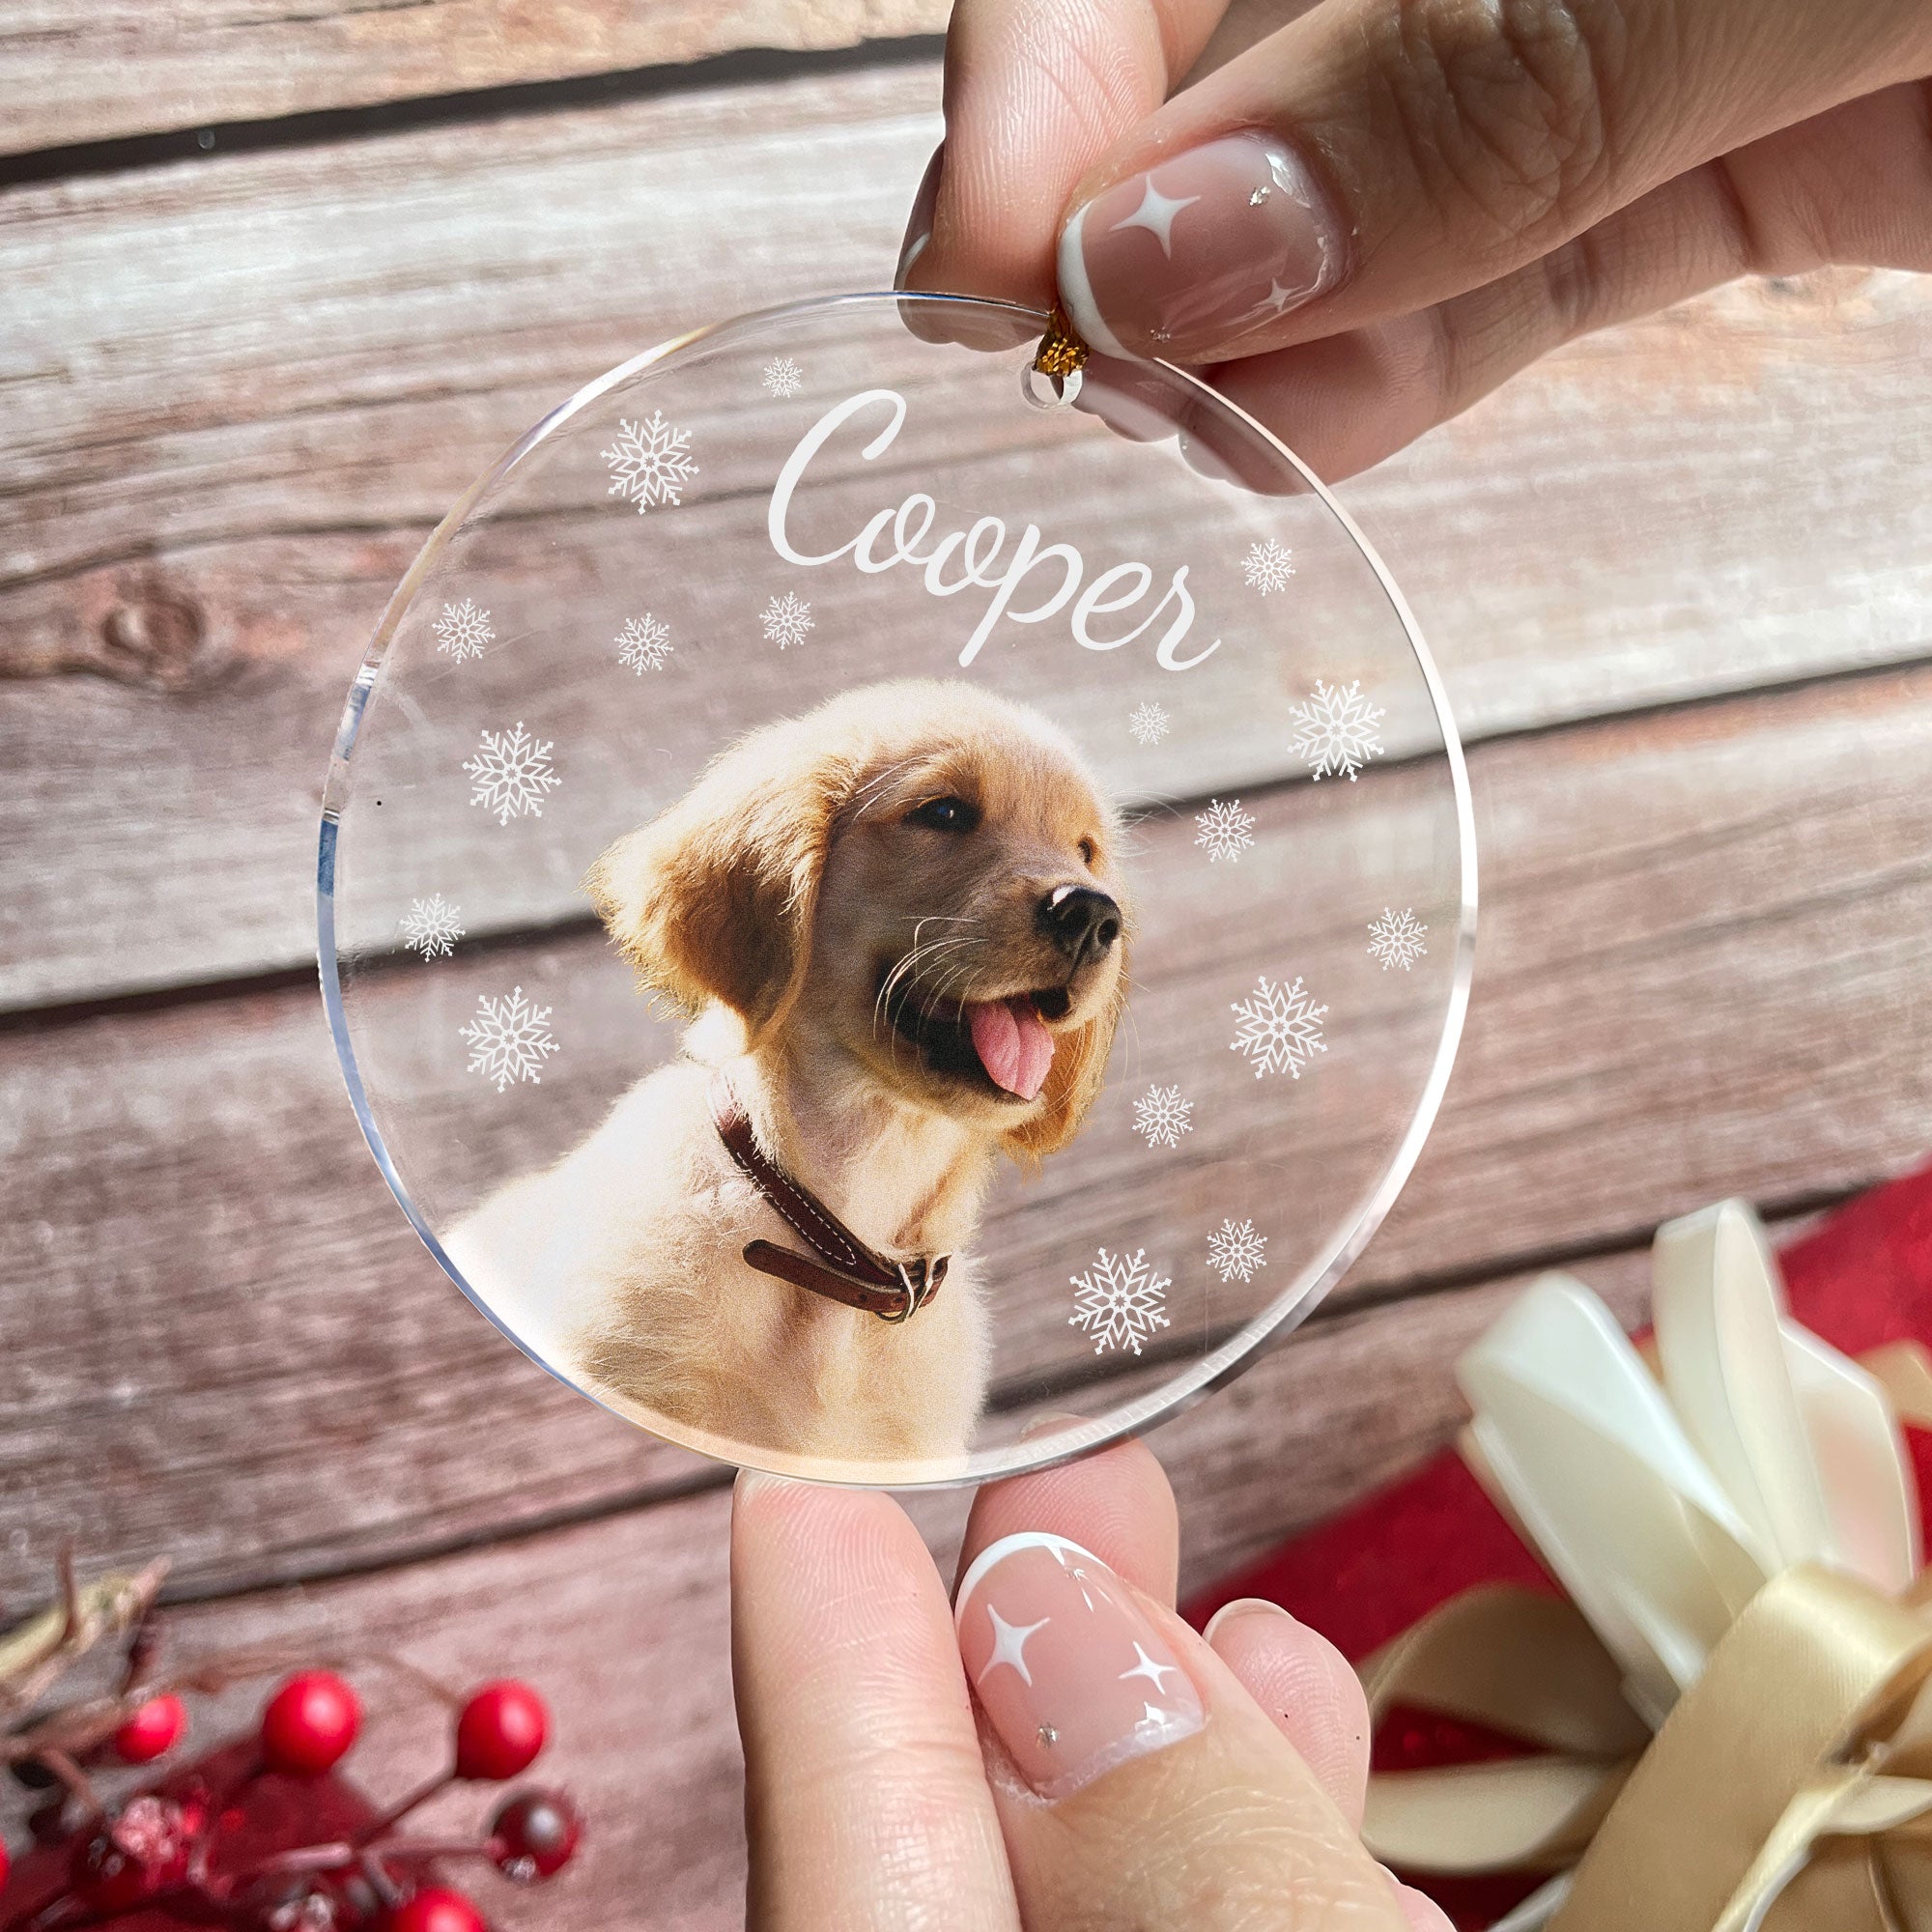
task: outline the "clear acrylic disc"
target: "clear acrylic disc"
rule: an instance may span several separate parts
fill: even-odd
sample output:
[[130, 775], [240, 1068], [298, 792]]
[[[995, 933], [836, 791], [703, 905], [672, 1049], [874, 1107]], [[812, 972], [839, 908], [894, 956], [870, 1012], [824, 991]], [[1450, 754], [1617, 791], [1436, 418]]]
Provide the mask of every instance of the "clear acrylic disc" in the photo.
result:
[[351, 1096], [379, 1164], [420, 1236], [469, 1298], [550, 1371], [658, 1435], [731, 1462], [791, 1474], [898, 1486], [977, 1479], [1049, 1463], [1173, 1412], [1308, 1313], [1364, 1246], [1414, 1162], [1445, 1086], [1466, 998], [1474, 933], [1474, 836], [1462, 753], [1433, 664], [1391, 581], [1342, 509], [1271, 436], [1181, 371], [1096, 356], [1064, 381], [1032, 371], [1043, 315], [964, 298], [852, 295], [754, 314], [650, 350], [582, 390], [535, 426], [450, 512], [395, 593], [349, 699], [326, 790], [318, 876], [324, 991]]

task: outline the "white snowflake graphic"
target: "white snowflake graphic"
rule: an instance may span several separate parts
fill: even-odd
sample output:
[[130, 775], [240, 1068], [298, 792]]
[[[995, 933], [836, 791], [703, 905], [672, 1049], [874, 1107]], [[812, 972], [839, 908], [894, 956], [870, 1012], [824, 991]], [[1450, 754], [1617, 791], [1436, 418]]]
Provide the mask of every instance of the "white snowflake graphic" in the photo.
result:
[[1385, 907], [1381, 917], [1369, 924], [1369, 953], [1378, 960], [1385, 972], [1398, 965], [1406, 971], [1428, 952], [1424, 938], [1429, 927], [1415, 921], [1411, 907], [1399, 913]]
[[1251, 544], [1241, 566], [1247, 583], [1261, 592], [1264, 597], [1284, 588], [1295, 573], [1292, 552], [1274, 539]]
[[1240, 807], [1238, 799], [1224, 802], [1218, 799], [1211, 800], [1208, 810], [1195, 815], [1198, 833], [1194, 843], [1208, 852], [1210, 864], [1224, 860], [1237, 864], [1240, 853], [1254, 845], [1253, 830], [1256, 820]]
[[647, 611], [642, 617], [627, 619], [616, 639], [619, 663], [640, 675], [647, 669], [655, 671], [662, 668], [675, 647], [670, 643], [668, 626]]
[[796, 360], [787, 356], [779, 356], [764, 366], [763, 373], [763, 386], [774, 398], [786, 399], [799, 393], [803, 386], [803, 370]]
[[1237, 1277], [1244, 1285], [1265, 1265], [1264, 1248], [1268, 1237], [1257, 1233], [1251, 1220], [1245, 1219], [1238, 1224], [1225, 1218], [1220, 1228], [1208, 1236], [1208, 1262], [1225, 1285]]
[[1135, 741], [1144, 747], [1159, 743], [1168, 733], [1170, 726], [1170, 716], [1161, 705], [1151, 700], [1141, 704], [1130, 714], [1128, 727]]
[[1163, 1304], [1170, 1278], [1156, 1274], [1145, 1261], [1145, 1250], [1136, 1250], [1131, 1256], [1114, 1255], [1103, 1247], [1096, 1250], [1097, 1263], [1069, 1280], [1076, 1291], [1075, 1311], [1068, 1321], [1094, 1338], [1095, 1355], [1126, 1346], [1138, 1356], [1154, 1330], [1172, 1325]]
[[552, 742], [532, 739], [520, 720], [511, 732], [482, 731], [478, 751], [462, 768], [472, 780], [470, 802], [495, 813], [500, 825], [507, 825], [513, 817], [541, 816], [544, 798], [561, 782], [549, 766]]
[[543, 1062], [561, 1049], [548, 1027], [552, 1008], [535, 1006], [525, 999], [519, 984], [507, 997], [479, 996], [476, 1016], [460, 1033], [471, 1045], [468, 1068], [494, 1083], [499, 1094], [518, 1082], [540, 1084]]
[[682, 491], [697, 469], [689, 452], [690, 433], [669, 425], [658, 410], [643, 424], [623, 419], [614, 444], [601, 452], [612, 475], [609, 492], [636, 504], [639, 514], [661, 505], [678, 506]]
[[432, 957], [451, 955], [455, 942], [464, 936], [465, 928], [460, 921], [460, 909], [438, 893], [430, 897], [413, 899], [408, 912], [400, 923], [406, 949], [419, 952], [425, 963]]
[[1382, 753], [1378, 728], [1385, 712], [1362, 699], [1359, 680], [1338, 689], [1320, 679], [1308, 702], [1292, 707], [1296, 723], [1293, 751], [1308, 761], [1317, 782], [1323, 777], [1346, 776], [1352, 781], [1366, 761]]
[[489, 611], [478, 608], [471, 600], [466, 599], [459, 604], [445, 604], [434, 626], [439, 653], [447, 655], [459, 664], [470, 658], [481, 658], [483, 646], [495, 639]]
[[1192, 1130], [1190, 1118], [1194, 1103], [1181, 1097], [1178, 1086], [1163, 1087], [1151, 1085], [1135, 1103], [1134, 1131], [1144, 1137], [1150, 1150], [1156, 1147], [1177, 1148], [1181, 1134]]
[[761, 622], [766, 639], [779, 644], [781, 650], [803, 642], [806, 635], [814, 628], [810, 603], [786, 592], [782, 597], [773, 597], [762, 613]]
[[1328, 1008], [1313, 1006], [1299, 976], [1291, 984], [1271, 981], [1262, 975], [1255, 994], [1230, 1008], [1239, 1022], [1230, 1049], [1248, 1056], [1258, 1079], [1270, 1072], [1287, 1071], [1295, 1080], [1314, 1053], [1327, 1051], [1320, 1024]]

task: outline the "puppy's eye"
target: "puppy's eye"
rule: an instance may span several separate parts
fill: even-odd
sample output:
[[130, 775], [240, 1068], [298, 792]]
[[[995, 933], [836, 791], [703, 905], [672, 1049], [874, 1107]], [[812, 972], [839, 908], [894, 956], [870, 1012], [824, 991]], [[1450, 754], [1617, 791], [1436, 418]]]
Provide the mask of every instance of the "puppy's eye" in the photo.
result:
[[947, 795], [924, 802], [908, 813], [905, 822], [937, 831], [959, 834], [969, 833], [976, 830], [980, 820], [980, 810], [968, 801], [953, 795]]
[[1096, 846], [1093, 839], [1083, 838], [1078, 843], [1078, 850], [1083, 863], [1091, 867], [1096, 856]]

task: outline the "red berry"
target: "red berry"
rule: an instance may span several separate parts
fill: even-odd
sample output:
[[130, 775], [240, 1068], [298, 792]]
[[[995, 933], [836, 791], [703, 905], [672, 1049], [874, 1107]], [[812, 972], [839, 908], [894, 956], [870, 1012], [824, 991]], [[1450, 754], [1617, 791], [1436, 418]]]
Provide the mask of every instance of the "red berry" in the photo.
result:
[[570, 1800], [559, 1792], [534, 1788], [512, 1797], [498, 1808], [491, 1824], [490, 1855], [500, 1870], [516, 1882], [526, 1884], [548, 1879], [568, 1862], [578, 1847], [582, 1821]]
[[136, 1708], [114, 1733], [113, 1749], [124, 1762], [132, 1765], [150, 1763], [173, 1748], [187, 1729], [187, 1713], [181, 1699], [170, 1692], [152, 1697]]
[[385, 1923], [385, 1932], [488, 1932], [485, 1922], [469, 1900], [459, 1893], [441, 1888], [425, 1888], [394, 1909]]
[[455, 1775], [462, 1779], [498, 1781], [521, 1775], [535, 1759], [546, 1742], [549, 1720], [546, 1705], [531, 1688], [518, 1680], [500, 1680], [486, 1685], [472, 1694], [458, 1717]]
[[261, 1721], [262, 1759], [270, 1771], [314, 1776], [331, 1769], [354, 1745], [359, 1729], [360, 1706], [353, 1688], [333, 1673], [319, 1670], [297, 1673], [284, 1682], [266, 1705]]

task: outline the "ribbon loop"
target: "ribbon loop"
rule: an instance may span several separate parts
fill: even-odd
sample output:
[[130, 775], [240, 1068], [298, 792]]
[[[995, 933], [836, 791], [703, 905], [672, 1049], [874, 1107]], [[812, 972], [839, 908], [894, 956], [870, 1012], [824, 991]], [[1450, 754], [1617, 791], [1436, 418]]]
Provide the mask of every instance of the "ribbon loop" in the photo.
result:
[[1918, 1509], [1899, 1419], [1932, 1427], [1932, 1353], [1897, 1343], [1856, 1364], [1790, 1320], [1774, 1254], [1748, 1207], [1729, 1202], [1660, 1231], [1655, 1257], [1659, 1348], [1647, 1361], [1581, 1282], [1544, 1276], [1463, 1360], [1460, 1375], [1474, 1410], [1463, 1452], [1498, 1505], [1563, 1582], [1571, 1603], [1515, 1587], [1484, 1586], [1445, 1604], [1359, 1666], [1375, 1719], [1401, 1705], [1485, 1726], [1535, 1748], [1532, 1756], [1372, 1777], [1364, 1836], [1378, 1858], [1414, 1872], [1567, 1871], [1508, 1923], [1577, 1932], [1932, 1932], [1932, 1572], [1919, 1573]]
[[[1847, 1829], [1857, 1814], [1849, 1800], [1871, 1776], [1865, 1765], [1845, 1761], [1932, 1671], [1932, 1623], [1855, 1580], [1808, 1566], [1785, 1573], [1765, 1586], [1715, 1648], [1701, 1678], [1680, 1700], [1634, 1770], [1577, 1867], [1570, 1896], [1551, 1922], [1551, 1932], [1746, 1932], [1795, 1881], [1817, 1835]], [[1861, 1918], [1799, 1920], [1829, 1932], [1885, 1932], [1868, 1908]]]

